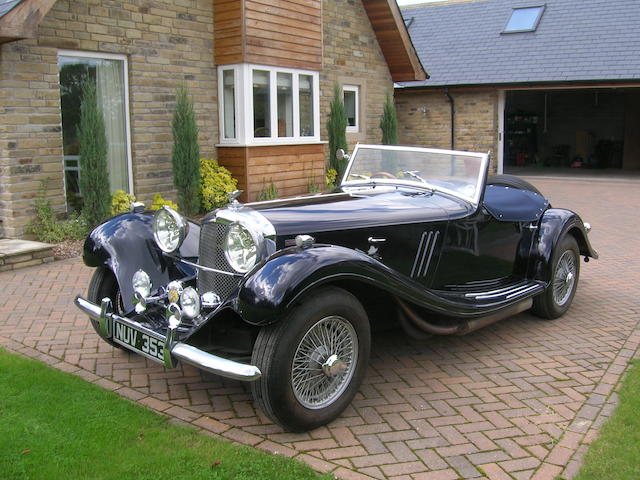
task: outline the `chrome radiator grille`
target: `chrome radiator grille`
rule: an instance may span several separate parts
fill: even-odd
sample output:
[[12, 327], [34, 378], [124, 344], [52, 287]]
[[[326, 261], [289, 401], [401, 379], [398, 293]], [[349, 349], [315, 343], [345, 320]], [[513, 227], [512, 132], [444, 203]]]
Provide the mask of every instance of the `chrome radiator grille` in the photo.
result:
[[[199, 249], [199, 263], [204, 266], [227, 272], [235, 273], [227, 261], [224, 254], [223, 247], [223, 242], [228, 229], [227, 225], [214, 222], [208, 222], [201, 225]], [[199, 270], [198, 273], [198, 290], [201, 294], [208, 291], [212, 291], [218, 294], [222, 300], [226, 299], [238, 284], [240, 279], [234, 276]]]

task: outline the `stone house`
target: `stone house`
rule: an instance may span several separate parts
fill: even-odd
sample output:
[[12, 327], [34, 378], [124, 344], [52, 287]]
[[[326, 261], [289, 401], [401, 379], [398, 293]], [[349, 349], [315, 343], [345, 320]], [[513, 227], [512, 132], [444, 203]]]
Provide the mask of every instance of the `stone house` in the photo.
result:
[[561, 169], [576, 174], [591, 169], [590, 174], [597, 174], [606, 168], [627, 171], [640, 168], [640, 13], [637, 0], [548, 0], [544, 2], [524, 0], [455, 0], [403, 8], [402, 12], [418, 54], [429, 66], [430, 78], [424, 81], [399, 83], [395, 93], [401, 143], [438, 147], [492, 152], [492, 170], [500, 172], [541, 172]]
[[348, 142], [380, 142], [378, 125], [385, 96], [393, 91], [394, 82], [425, 79], [425, 72], [413, 48], [395, 0], [108, 0], [0, 0], [0, 237], [20, 237], [34, 212], [34, 199], [45, 178], [47, 194], [57, 212], [63, 213], [78, 193], [79, 164], [77, 134], [80, 79], [87, 77], [95, 81], [104, 115], [109, 146], [109, 189], [122, 189], [135, 194], [140, 200], [148, 201], [155, 192], [174, 199], [171, 166], [171, 120], [177, 87], [185, 82], [194, 98], [202, 157], [215, 157], [237, 177], [247, 200], [254, 200], [265, 184], [274, 182], [281, 196], [306, 193], [311, 183], [323, 184], [327, 153], [325, 125], [334, 82], [342, 84], [349, 117]]

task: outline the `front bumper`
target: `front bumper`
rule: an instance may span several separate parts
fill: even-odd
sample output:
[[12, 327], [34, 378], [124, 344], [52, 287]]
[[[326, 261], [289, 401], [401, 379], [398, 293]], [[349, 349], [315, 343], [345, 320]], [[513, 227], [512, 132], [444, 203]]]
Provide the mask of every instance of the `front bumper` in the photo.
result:
[[134, 321], [117, 315], [111, 311], [111, 301], [107, 298], [103, 299], [101, 305], [97, 305], [78, 295], [74, 302], [77, 307], [99, 323], [101, 333], [107, 338], [111, 338], [113, 330], [113, 319], [117, 318], [118, 322], [123, 323], [140, 332], [147, 332], [154, 337], [161, 339], [164, 343], [163, 352], [164, 362], [152, 357], [147, 357], [170, 368], [176, 367], [174, 359], [182, 361], [208, 372], [232, 379], [247, 381], [255, 381], [261, 377], [261, 370], [255, 366], [234, 361], [211, 354], [192, 346], [175, 340], [175, 330], [169, 329], [166, 336], [154, 332]]

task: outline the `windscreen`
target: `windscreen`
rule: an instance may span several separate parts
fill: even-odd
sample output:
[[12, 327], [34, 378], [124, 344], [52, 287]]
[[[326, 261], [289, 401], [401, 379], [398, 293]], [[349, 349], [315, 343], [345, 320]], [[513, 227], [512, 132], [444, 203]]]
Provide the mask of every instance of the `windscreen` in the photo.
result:
[[369, 183], [373, 181], [377, 183], [391, 183], [412, 184], [420, 187], [437, 189], [458, 195], [475, 203], [479, 197], [479, 191], [486, 164], [486, 155], [402, 147], [363, 146], [359, 145], [354, 152], [353, 158], [343, 184]]

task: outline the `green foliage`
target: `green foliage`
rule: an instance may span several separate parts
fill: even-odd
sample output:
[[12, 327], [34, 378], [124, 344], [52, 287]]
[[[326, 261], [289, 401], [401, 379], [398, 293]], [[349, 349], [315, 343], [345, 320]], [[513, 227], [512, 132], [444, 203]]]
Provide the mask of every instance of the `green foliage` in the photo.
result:
[[320, 190], [319, 186], [317, 182], [314, 177], [309, 177], [307, 180], [307, 184], [308, 192], [311, 193], [316, 193]]
[[111, 215], [115, 215], [123, 213], [129, 212], [130, 210], [131, 203], [135, 202], [136, 200], [135, 196], [128, 193], [122, 190], [118, 190], [112, 194], [111, 199]]
[[173, 141], [172, 162], [173, 166], [174, 182], [178, 196], [178, 203], [186, 215], [194, 215], [198, 213], [200, 208], [200, 160], [198, 140], [198, 134], [192, 100], [185, 85], [181, 85], [178, 89], [176, 95], [176, 105], [172, 123]]
[[58, 220], [49, 200], [46, 196], [46, 187], [49, 179], [45, 179], [41, 184], [35, 202], [36, 217], [26, 226], [26, 232], [32, 234], [40, 241], [48, 243], [58, 243], [67, 240], [79, 240], [84, 238], [87, 234], [90, 228], [85, 219], [77, 214], [73, 214], [66, 220]]
[[325, 178], [326, 186], [331, 189], [332, 189], [336, 187], [337, 176], [337, 172], [334, 168], [330, 168], [326, 171]]
[[154, 194], [153, 198], [153, 202], [150, 208], [153, 211], [158, 210], [164, 206], [167, 206], [177, 211], [179, 207], [175, 203], [168, 199], [166, 200], [159, 194]]
[[398, 145], [397, 126], [397, 116], [394, 102], [392, 96], [388, 93], [387, 93], [382, 115], [379, 126], [382, 131], [382, 144], [387, 145]]
[[96, 225], [108, 217], [110, 212], [109, 175], [107, 165], [107, 142], [104, 122], [101, 110], [97, 102], [96, 91], [96, 85], [90, 80], [86, 78], [82, 85], [82, 99], [80, 117], [80, 122], [78, 130], [80, 163], [80, 189], [83, 199], [82, 215], [90, 225]]
[[280, 455], [271, 455], [256, 449], [209, 437], [192, 428], [174, 425], [169, 419], [73, 375], [56, 370], [39, 362], [0, 350], [0, 478], [9, 480], [84, 479], [106, 480], [111, 479], [129, 479], [250, 480], [315, 480], [334, 478], [329, 475], [320, 476], [304, 463]]
[[259, 193], [257, 199], [259, 201], [275, 200], [278, 196], [278, 192], [277, 188], [272, 180], [269, 185], [264, 184], [263, 189]]
[[618, 405], [612, 416], [603, 427], [598, 437], [590, 446], [584, 458], [582, 467], [575, 480], [623, 480], [640, 478], [640, 425], [640, 362], [636, 359], [626, 374], [619, 393], [619, 400]]
[[201, 159], [200, 164], [201, 182], [200, 186], [201, 204], [201, 211], [206, 212], [223, 206], [228, 203], [228, 198], [227, 194], [236, 190], [237, 185], [237, 181], [225, 167], [219, 165], [215, 159]]
[[340, 178], [347, 164], [346, 158], [341, 160], [336, 157], [336, 151], [339, 149], [347, 150], [346, 132], [347, 122], [347, 117], [344, 105], [342, 88], [338, 83], [334, 83], [334, 96], [330, 104], [329, 119], [328, 117], [327, 126], [329, 146], [329, 167], [335, 170]]

